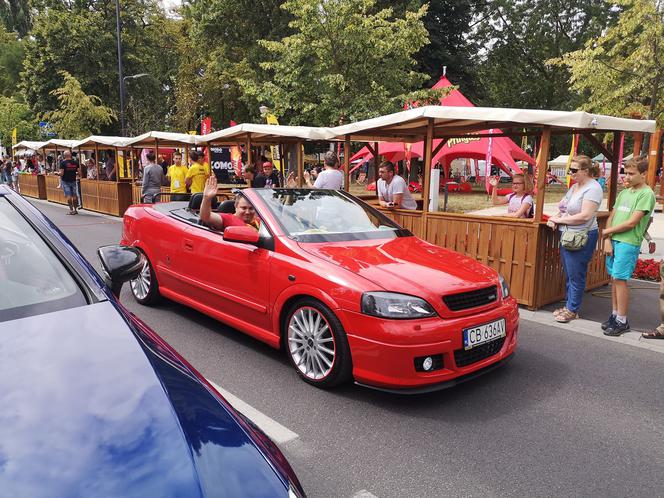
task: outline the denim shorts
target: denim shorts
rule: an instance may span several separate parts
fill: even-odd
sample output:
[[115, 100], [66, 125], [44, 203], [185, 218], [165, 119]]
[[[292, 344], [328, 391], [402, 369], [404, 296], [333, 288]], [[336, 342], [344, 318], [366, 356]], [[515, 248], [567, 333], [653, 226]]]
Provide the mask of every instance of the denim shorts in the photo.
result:
[[623, 242], [612, 240], [613, 251], [613, 255], [607, 256], [606, 261], [607, 271], [610, 276], [617, 280], [629, 280], [633, 274], [640, 251], [640, 247]]
[[65, 197], [77, 197], [77, 195], [76, 182], [71, 182], [61, 181], [61, 186], [64, 193]]

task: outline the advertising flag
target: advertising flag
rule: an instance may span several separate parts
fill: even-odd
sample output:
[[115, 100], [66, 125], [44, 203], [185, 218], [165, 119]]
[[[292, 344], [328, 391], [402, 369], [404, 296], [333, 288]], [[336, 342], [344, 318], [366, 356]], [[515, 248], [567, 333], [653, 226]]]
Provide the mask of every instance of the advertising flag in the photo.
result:
[[[489, 181], [491, 174], [492, 151], [492, 147], [493, 137], [490, 136], [488, 139], [488, 144], [485, 162], [485, 185], [487, 193], [491, 192], [490, 191], [490, 185]], [[489, 134], [493, 134], [493, 129], [489, 129]]]
[[17, 143], [17, 128], [14, 128], [12, 131], [12, 147], [16, 145]]
[[[271, 149], [272, 161], [274, 168], [278, 171], [282, 171], [281, 164], [281, 160], [280, 156], [279, 147], [274, 145], [269, 148]], [[268, 113], [266, 117], [267, 124], [272, 125], [278, 125], [278, 119], [274, 114]]]

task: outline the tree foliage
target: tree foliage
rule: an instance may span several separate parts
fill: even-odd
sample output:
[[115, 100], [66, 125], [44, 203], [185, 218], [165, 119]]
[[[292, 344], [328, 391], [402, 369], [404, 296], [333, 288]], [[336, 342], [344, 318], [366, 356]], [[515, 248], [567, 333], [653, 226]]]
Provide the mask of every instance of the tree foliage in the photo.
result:
[[31, 21], [30, 14], [30, 4], [29, 0], [0, 0], [0, 20], [8, 32], [9, 31], [16, 31], [20, 38], [26, 36], [30, 28]]
[[566, 54], [551, 61], [556, 65], [568, 67], [571, 73], [570, 81], [571, 87], [584, 97], [580, 107], [585, 110], [620, 116], [645, 117], [659, 120], [661, 125], [664, 121], [664, 2], [653, 0], [617, 0], [621, 10], [618, 22], [604, 32], [602, 36], [587, 42], [583, 48]]
[[549, 64], [548, 60], [579, 48], [587, 41], [596, 38], [615, 16], [610, 4], [604, 0], [532, 0], [527, 2], [514, 0], [488, 0], [483, 8], [477, 10], [473, 30], [473, 37], [482, 49], [479, 54], [481, 60], [477, 72], [477, 79], [482, 85], [476, 99], [481, 104], [510, 107], [573, 110], [579, 103], [578, 95], [571, 91], [567, 83], [569, 74], [566, 68]]
[[4, 147], [10, 148], [12, 141], [12, 130], [16, 127], [18, 140], [24, 140], [37, 139], [39, 132], [38, 125], [28, 105], [14, 97], [0, 96], [0, 139]]
[[88, 95], [82, 90], [81, 85], [75, 77], [65, 71], [59, 71], [64, 82], [63, 86], [52, 92], [58, 102], [58, 109], [45, 113], [44, 118], [52, 123], [54, 130], [59, 136], [71, 139], [81, 139], [99, 132], [103, 126], [110, 124], [116, 117], [114, 111], [109, 107], [102, 105], [100, 97]]
[[426, 13], [426, 5], [415, 11], [406, 11], [403, 17], [394, 17], [390, 8], [373, 13], [375, 0], [332, 0], [322, 3], [316, 0], [287, 0], [282, 7], [293, 16], [290, 26], [294, 33], [278, 41], [264, 40], [260, 42], [270, 55], [260, 66], [271, 75], [264, 81], [245, 79], [241, 82], [246, 93], [265, 102], [276, 114], [292, 124], [335, 125], [342, 121], [352, 121], [399, 110], [410, 97], [409, 92], [421, 87], [427, 76], [415, 70], [416, 64], [413, 55], [429, 41], [422, 19]]
[[17, 34], [12, 32], [6, 31], [0, 24], [0, 95], [9, 96], [14, 96], [19, 94], [19, 75], [22, 68], [23, 54], [23, 49], [22, 42], [17, 38]]

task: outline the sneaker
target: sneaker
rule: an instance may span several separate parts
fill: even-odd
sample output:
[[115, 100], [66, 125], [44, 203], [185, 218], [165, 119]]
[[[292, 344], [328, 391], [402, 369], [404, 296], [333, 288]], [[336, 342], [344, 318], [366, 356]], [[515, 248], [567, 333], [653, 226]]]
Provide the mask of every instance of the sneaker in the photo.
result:
[[621, 323], [616, 320], [613, 325], [609, 326], [603, 333], [608, 336], [617, 337], [630, 330], [630, 326], [628, 322]]
[[611, 314], [608, 320], [607, 320], [601, 324], [601, 328], [602, 330], [606, 330], [616, 322], [616, 315], [612, 314]]

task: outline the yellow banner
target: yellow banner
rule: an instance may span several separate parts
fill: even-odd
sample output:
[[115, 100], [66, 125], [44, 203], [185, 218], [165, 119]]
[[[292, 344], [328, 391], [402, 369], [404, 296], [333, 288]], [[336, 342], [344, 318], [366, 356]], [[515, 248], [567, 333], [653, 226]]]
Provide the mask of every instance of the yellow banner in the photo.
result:
[[[281, 165], [281, 161], [279, 147], [274, 145], [270, 147], [271, 151], [273, 165], [276, 170], [280, 171], [282, 170]], [[278, 125], [279, 123], [277, 118], [274, 114], [268, 113], [266, 117], [267, 124], [272, 125]]]
[[12, 147], [16, 145], [18, 143], [17, 140], [17, 128], [14, 128], [12, 131]]

